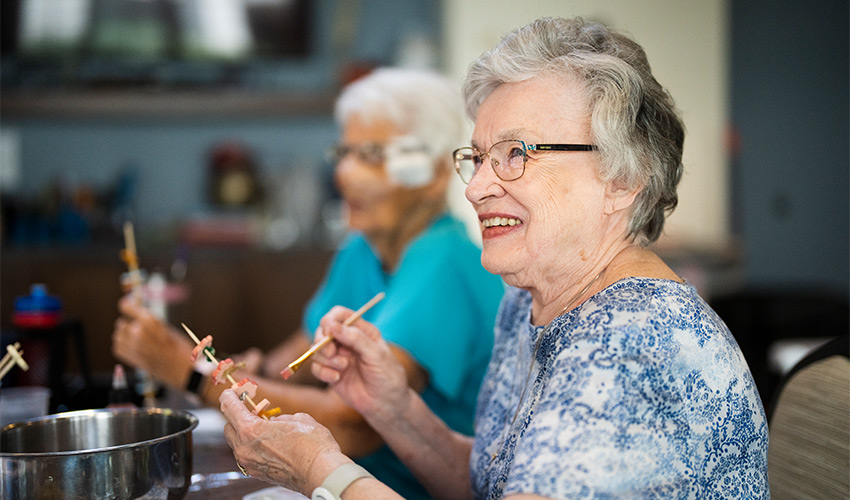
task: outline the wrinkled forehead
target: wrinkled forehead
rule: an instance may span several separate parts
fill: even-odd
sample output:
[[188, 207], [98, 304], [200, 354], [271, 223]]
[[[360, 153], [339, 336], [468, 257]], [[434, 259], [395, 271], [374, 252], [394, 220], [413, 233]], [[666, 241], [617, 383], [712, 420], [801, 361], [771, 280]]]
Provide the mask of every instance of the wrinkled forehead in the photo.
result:
[[547, 74], [518, 82], [503, 83], [485, 98], [478, 110], [473, 128], [472, 144], [481, 149], [501, 140], [518, 139], [528, 142], [589, 142], [591, 137], [589, 108], [584, 88], [576, 79]]
[[366, 116], [355, 113], [346, 118], [343, 124], [341, 135], [341, 142], [348, 144], [377, 143], [383, 143], [402, 134], [404, 133], [394, 121], [384, 118], [378, 118], [374, 116]]
[[482, 152], [486, 152], [489, 147], [499, 142], [511, 140], [523, 140], [527, 142], [532, 139], [533, 132], [523, 128], [515, 128], [502, 131], [493, 138], [493, 141], [485, 144], [479, 144], [474, 137], [471, 141], [472, 147]]

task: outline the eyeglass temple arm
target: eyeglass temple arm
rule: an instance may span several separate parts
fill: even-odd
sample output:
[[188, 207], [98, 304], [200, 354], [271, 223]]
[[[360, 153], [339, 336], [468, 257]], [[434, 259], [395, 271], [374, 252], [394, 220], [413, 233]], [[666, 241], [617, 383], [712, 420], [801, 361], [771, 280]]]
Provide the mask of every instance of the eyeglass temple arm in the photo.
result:
[[598, 149], [597, 145], [579, 144], [534, 144], [526, 146], [528, 150], [549, 151], [592, 151]]

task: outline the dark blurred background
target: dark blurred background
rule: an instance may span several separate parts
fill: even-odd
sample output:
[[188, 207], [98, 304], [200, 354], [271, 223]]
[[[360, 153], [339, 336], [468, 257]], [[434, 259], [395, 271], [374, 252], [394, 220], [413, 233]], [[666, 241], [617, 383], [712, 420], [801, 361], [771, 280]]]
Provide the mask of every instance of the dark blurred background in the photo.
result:
[[[125, 264], [119, 257], [124, 221], [133, 221], [141, 265], [147, 273], [159, 273], [169, 282], [168, 320], [188, 323], [197, 333], [214, 334], [218, 348], [229, 353], [254, 345], [268, 349], [297, 327], [303, 305], [319, 281], [342, 229], [324, 150], [337, 139], [331, 107], [342, 85], [380, 64], [446, 68], [453, 48], [445, 27], [487, 22], [487, 11], [478, 19], [457, 19], [453, 2], [424, 0], [246, 0], [242, 2], [155, 0], [4, 0], [0, 6], [0, 325], [3, 345], [24, 335], [51, 342], [55, 352], [43, 351], [69, 393], [87, 383], [82, 374], [108, 374], [114, 362], [109, 345]], [[661, 245], [658, 250], [679, 272], [693, 280], [732, 330], [748, 359], [766, 404], [782, 372], [807, 349], [832, 336], [848, 333], [850, 285], [850, 40], [847, 1], [729, 0], [722, 4], [727, 40], [716, 41], [728, 50], [728, 201], [728, 242]], [[52, 333], [25, 331], [15, 323], [15, 299], [28, 294], [33, 283], [45, 283], [50, 294], [62, 300], [62, 317]], [[550, 0], [548, 15], [583, 14]], [[527, 21], [532, 8], [518, 6], [515, 26]], [[496, 38], [479, 41], [485, 48]]]

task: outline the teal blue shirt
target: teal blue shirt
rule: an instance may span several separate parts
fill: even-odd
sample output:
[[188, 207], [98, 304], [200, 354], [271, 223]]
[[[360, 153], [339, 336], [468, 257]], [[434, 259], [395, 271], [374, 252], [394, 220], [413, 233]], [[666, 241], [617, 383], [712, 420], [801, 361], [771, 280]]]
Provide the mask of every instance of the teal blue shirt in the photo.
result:
[[[387, 273], [366, 239], [360, 233], [349, 236], [335, 256], [325, 280], [308, 305], [304, 318], [305, 331], [314, 332], [322, 316], [335, 305], [342, 305], [356, 310], [380, 291], [386, 292], [386, 298], [365, 314], [364, 318], [377, 326], [387, 341], [406, 350], [428, 374], [428, 384], [421, 396], [431, 409], [454, 430], [469, 435], [473, 434], [473, 421], [478, 392], [491, 354], [495, 317], [504, 289], [501, 278], [485, 271], [480, 262], [480, 249], [468, 238], [463, 223], [445, 214], [408, 245], [394, 273]], [[386, 446], [374, 454], [356, 460], [407, 499], [428, 498], [427, 493]]]

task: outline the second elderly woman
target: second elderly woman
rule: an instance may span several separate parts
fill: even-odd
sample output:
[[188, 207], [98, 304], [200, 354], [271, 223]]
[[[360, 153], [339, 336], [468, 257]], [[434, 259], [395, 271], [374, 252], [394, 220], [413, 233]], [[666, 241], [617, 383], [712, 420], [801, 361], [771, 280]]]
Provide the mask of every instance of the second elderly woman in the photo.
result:
[[[471, 66], [464, 88], [467, 111], [475, 122], [471, 146], [455, 150], [456, 169], [467, 183], [466, 196], [478, 213], [483, 239], [482, 264], [512, 287], [503, 299], [495, 330], [495, 346], [479, 399], [474, 439], [449, 430], [406, 384], [377, 328], [362, 319], [342, 328], [351, 310], [335, 307], [322, 321], [322, 332], [335, 338], [312, 369], [365, 417], [436, 498], [769, 498], [766, 467], [767, 427], [762, 404], [746, 363], [730, 331], [695, 291], [646, 246], [660, 236], [666, 215], [677, 203], [676, 187], [681, 176], [684, 130], [670, 97], [652, 75], [644, 52], [638, 44], [598, 23], [561, 19], [541, 19], [510, 34]], [[249, 472], [320, 498], [392, 498], [394, 493], [374, 479], [358, 473], [328, 435], [307, 414], [287, 416], [266, 424], [249, 413], [231, 390], [220, 397], [228, 423], [224, 432], [236, 456]], [[265, 442], [279, 443], [278, 453], [258, 453]]]

